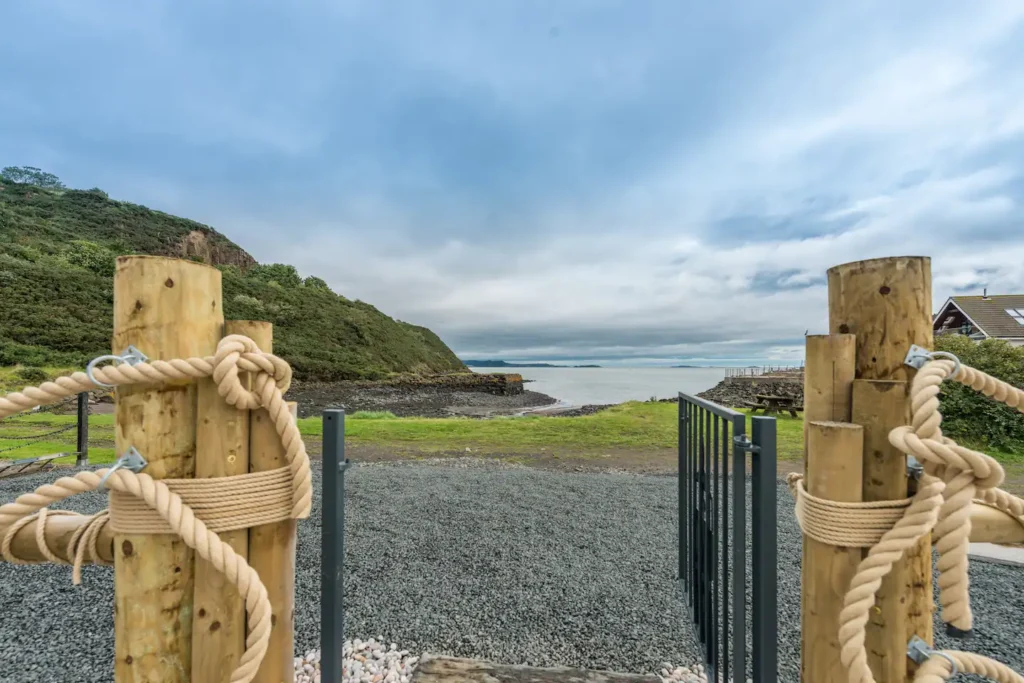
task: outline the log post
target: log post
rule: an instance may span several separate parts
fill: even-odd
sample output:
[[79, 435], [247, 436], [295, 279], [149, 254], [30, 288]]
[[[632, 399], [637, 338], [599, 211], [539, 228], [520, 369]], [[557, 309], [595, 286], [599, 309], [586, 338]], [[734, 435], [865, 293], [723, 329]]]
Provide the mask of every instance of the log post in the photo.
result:
[[[186, 683], [190, 681], [193, 590], [193, 552], [175, 535], [116, 534], [114, 543], [115, 609], [115, 683], [158, 681], [165, 683]], [[153, 360], [213, 355], [223, 327], [220, 270], [189, 261], [147, 256], [118, 257], [114, 279], [114, 326], [112, 352], [119, 355], [131, 344]], [[133, 445], [148, 462], [144, 472], [156, 479], [193, 477], [195, 472], [197, 385], [189, 380], [158, 385], [122, 386], [116, 390], [115, 445], [119, 455]]]
[[[267, 589], [272, 611], [272, 629], [267, 653], [252, 683], [292, 683], [294, 679], [294, 605], [297, 529], [295, 519], [249, 528], [250, 565], [256, 570]], [[250, 470], [254, 472], [271, 470], [286, 466], [283, 446], [267, 411], [260, 409], [252, 413], [250, 432]], [[261, 350], [272, 352], [272, 326], [268, 323], [250, 323], [249, 330], [242, 332], [254, 340]], [[296, 414], [297, 404], [289, 402], [292, 414]]]
[[[195, 591], [193, 620], [192, 681], [226, 681], [239, 662], [245, 647], [246, 623], [244, 601], [233, 584], [207, 561], [197, 557], [195, 568]], [[198, 405], [196, 478], [224, 477], [249, 473], [250, 411], [237, 409], [223, 401], [212, 378], [198, 381]], [[248, 559], [248, 529], [220, 532], [221, 539], [228, 544], [243, 558]], [[248, 334], [253, 324], [249, 321], [229, 321], [224, 324], [223, 335]], [[242, 373], [239, 380], [247, 389], [251, 384], [251, 378]], [[269, 327], [270, 323], [254, 323]]]
[[[881, 385], [857, 387], [860, 406], [855, 396], [856, 421], [868, 429], [867, 443], [872, 447], [864, 453], [865, 501], [907, 497], [904, 456], [884, 446], [880, 433], [898, 424], [907, 414], [899, 409], [899, 395], [911, 381], [914, 371], [904, 364], [910, 345], [916, 344], [929, 349], [933, 346], [931, 270], [929, 257], [895, 257], [862, 261], [836, 266], [828, 270], [829, 328], [831, 333], [853, 333], [856, 337], [856, 379], [904, 382], [904, 389], [890, 388], [888, 395]], [[884, 632], [880, 631], [882, 623], [868, 623], [868, 642], [885, 649], [869, 657], [873, 673], [880, 683], [909, 679], [914, 669], [913, 662], [906, 657], [906, 645], [914, 634], [933, 646], [932, 612], [933, 606], [930, 535], [926, 535], [892, 570], [903, 579], [900, 589], [890, 584], [883, 595], [883, 614], [896, 609], [891, 596], [898, 595], [904, 600], [905, 630], [900, 632], [888, 624]], [[903, 663], [906, 669], [904, 678], [892, 678], [877, 667], [884, 661]], [[875, 610], [876, 620], [882, 616]]]
[[830, 335], [810, 335], [805, 338], [804, 403], [804, 460], [806, 477], [808, 423], [814, 421], [849, 422], [852, 385], [855, 373], [855, 336], [850, 334], [834, 334]]
[[[805, 536], [802, 575], [802, 639], [801, 682], [816, 683], [847, 680], [847, 672], [840, 659], [839, 620], [845, 594], [861, 559], [861, 549], [828, 545]], [[843, 502], [858, 502], [862, 501], [863, 431], [859, 425], [836, 422], [813, 421], [808, 424], [807, 476], [805, 480], [807, 491], [816, 497]]]

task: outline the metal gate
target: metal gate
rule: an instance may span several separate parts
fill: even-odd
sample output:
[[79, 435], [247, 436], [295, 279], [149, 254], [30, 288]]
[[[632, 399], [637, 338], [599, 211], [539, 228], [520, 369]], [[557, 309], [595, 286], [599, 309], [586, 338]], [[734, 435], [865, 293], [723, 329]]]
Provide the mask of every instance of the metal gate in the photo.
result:
[[[708, 669], [708, 680], [745, 682], [749, 674], [756, 683], [777, 683], [777, 659], [776, 419], [753, 416], [751, 438], [746, 435], [746, 415], [697, 397], [679, 393], [678, 503], [679, 507], [679, 577]], [[747, 588], [747, 515], [751, 516], [750, 533], [751, 598], [748, 611]], [[747, 454], [751, 454], [749, 485], [747, 475]]]

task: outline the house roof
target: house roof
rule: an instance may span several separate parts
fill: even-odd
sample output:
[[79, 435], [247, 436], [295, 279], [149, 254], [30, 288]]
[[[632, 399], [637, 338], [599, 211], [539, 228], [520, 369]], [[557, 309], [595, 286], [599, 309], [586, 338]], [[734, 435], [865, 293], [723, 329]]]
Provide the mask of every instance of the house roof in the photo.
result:
[[1007, 309], [1015, 309], [1024, 314], [1024, 293], [1015, 295], [963, 296], [951, 297], [947, 304], [952, 303], [958, 307], [973, 323], [991, 337], [1006, 338], [1024, 338], [1024, 325], [1017, 321], [1011, 314], [1007, 313]]

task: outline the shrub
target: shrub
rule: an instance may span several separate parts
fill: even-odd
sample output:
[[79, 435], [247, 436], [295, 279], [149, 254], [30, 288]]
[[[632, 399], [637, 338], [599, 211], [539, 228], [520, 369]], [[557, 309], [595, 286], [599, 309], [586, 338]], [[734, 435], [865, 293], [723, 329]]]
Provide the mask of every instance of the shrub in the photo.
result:
[[27, 366], [17, 368], [15, 375], [22, 380], [29, 382], [43, 382], [49, 380], [49, 374], [39, 367]]
[[[988, 447], [1010, 452], [1024, 452], [1024, 414], [954, 381], [943, 382], [940, 394], [943, 433], [952, 438], [980, 447]], [[1004, 341], [992, 339], [976, 342], [960, 335], [943, 335], [936, 338], [935, 349], [952, 353], [964, 363], [1020, 388], [1024, 388], [1024, 347], [1013, 347]]]

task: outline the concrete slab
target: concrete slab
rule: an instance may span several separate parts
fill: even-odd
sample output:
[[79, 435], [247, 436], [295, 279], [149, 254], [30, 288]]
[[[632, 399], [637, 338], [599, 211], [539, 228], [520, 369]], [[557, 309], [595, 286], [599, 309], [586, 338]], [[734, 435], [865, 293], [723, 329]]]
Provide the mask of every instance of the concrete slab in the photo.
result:
[[412, 677], [411, 683], [619, 683], [660, 683], [660, 678], [654, 675], [628, 674], [572, 668], [544, 668], [497, 664], [480, 660], [427, 655], [422, 656]]
[[973, 543], [969, 545], [969, 559], [976, 560], [989, 561], [1017, 566], [1024, 567], [1024, 547], [1015, 547], [1003, 546], [987, 543]]

